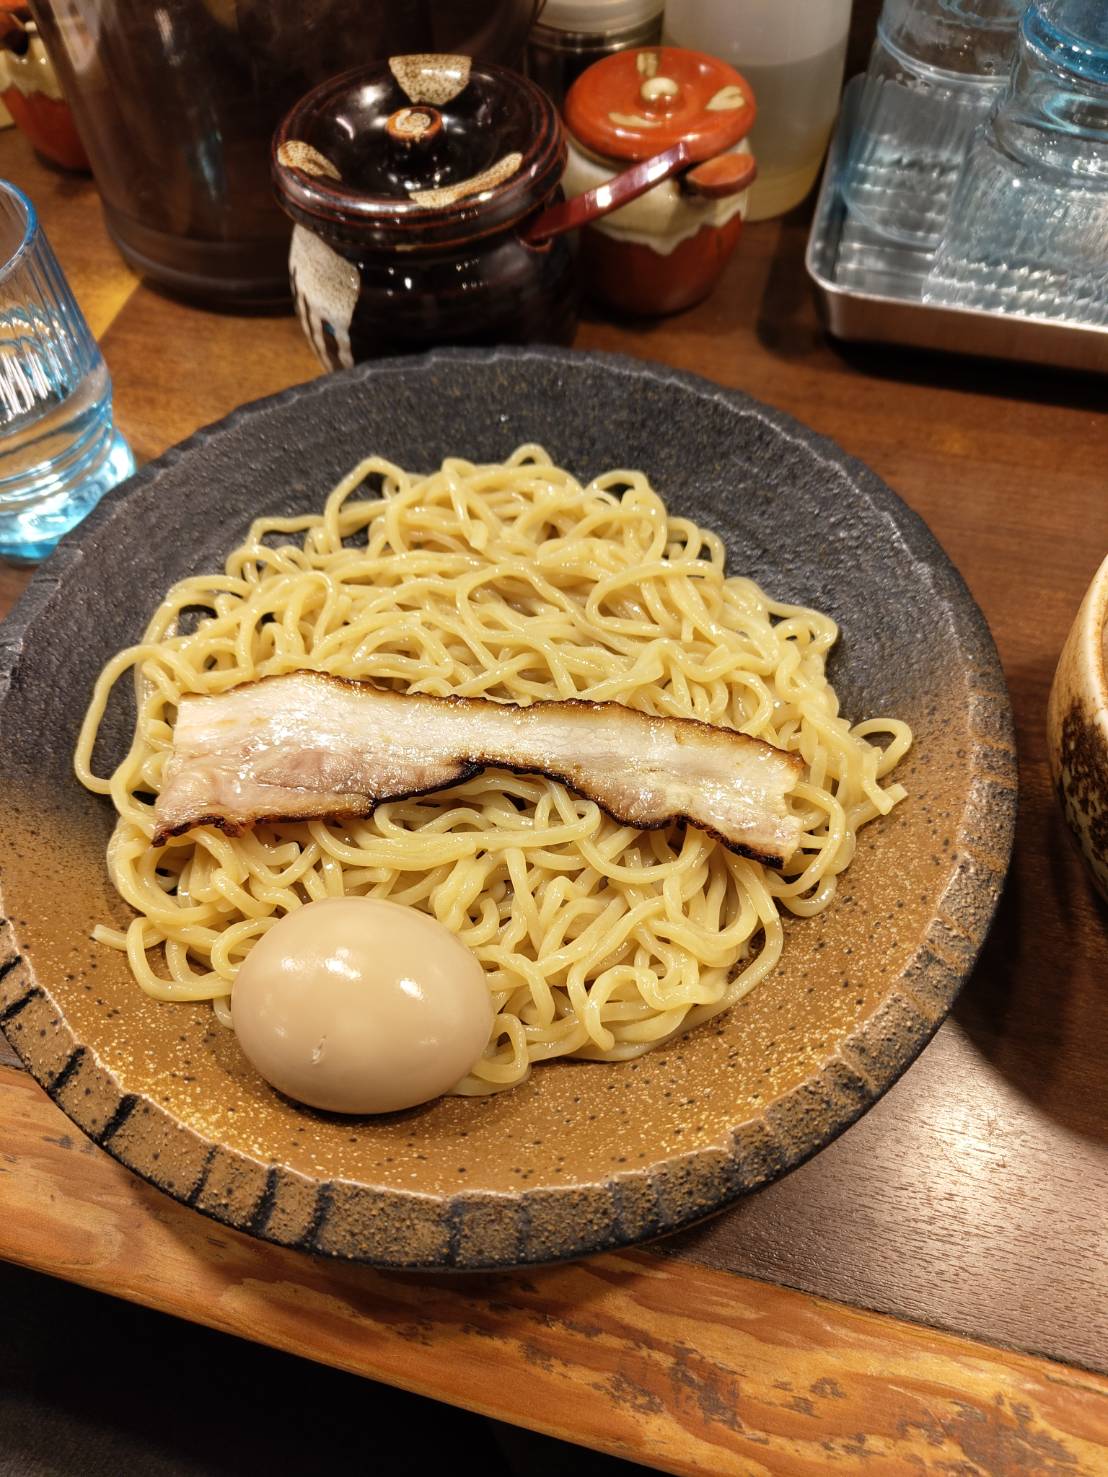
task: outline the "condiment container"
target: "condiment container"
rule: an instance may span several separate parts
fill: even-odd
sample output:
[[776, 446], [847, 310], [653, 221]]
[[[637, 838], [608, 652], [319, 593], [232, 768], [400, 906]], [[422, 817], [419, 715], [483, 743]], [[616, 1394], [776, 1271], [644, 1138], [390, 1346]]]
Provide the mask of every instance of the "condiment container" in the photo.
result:
[[[666, 0], [663, 39], [668, 44], [697, 49], [720, 57], [739, 67], [754, 89], [760, 112], [750, 141], [759, 161], [759, 178], [752, 192], [747, 218], [754, 221], [781, 214], [802, 201], [815, 181], [839, 107], [852, 0]], [[960, 8], [961, 0], [951, 0], [951, 9]]]
[[570, 341], [576, 323], [577, 279], [570, 249], [564, 238], [532, 246], [521, 235], [539, 211], [557, 200], [565, 153], [564, 137], [554, 105], [534, 83], [505, 68], [453, 55], [402, 56], [342, 75], [313, 90], [287, 114], [274, 139], [273, 174], [279, 202], [295, 223], [288, 265], [294, 296], [305, 330], [325, 368], [336, 368], [379, 355], [415, 351], [434, 345]]
[[564, 187], [568, 196], [600, 191], [627, 162], [647, 160], [661, 149], [684, 148], [698, 163], [680, 175], [663, 180], [631, 204], [589, 224], [582, 234], [582, 259], [587, 285], [597, 297], [620, 310], [641, 315], [679, 312], [704, 298], [711, 290], [738, 242], [748, 191], [757, 171], [746, 138], [756, 114], [753, 92], [745, 78], [726, 63], [698, 52], [662, 47], [618, 53], [595, 64], [576, 81], [566, 99], [565, 117], [570, 139]]
[[[566, 159], [565, 134], [553, 103], [537, 85], [511, 70], [458, 55], [404, 55], [333, 79], [310, 92], [285, 118], [273, 140], [272, 169], [278, 200], [295, 223], [289, 259], [292, 288], [303, 326], [325, 368], [339, 368], [369, 357], [420, 350], [438, 344], [569, 342], [576, 323], [577, 274], [566, 234], [626, 205], [680, 170], [695, 178], [714, 135], [685, 139], [637, 160], [619, 176], [567, 203], [559, 186]], [[740, 105], [728, 96], [725, 106], [731, 116]]]
[[664, 0], [546, 0], [541, 16], [532, 29], [527, 48], [527, 71], [560, 107], [570, 86], [594, 62], [614, 52], [652, 44], [660, 41]]
[[89, 169], [88, 160], [43, 42], [26, 7], [0, 7], [0, 102], [35, 150], [46, 159], [65, 168], [77, 171]]

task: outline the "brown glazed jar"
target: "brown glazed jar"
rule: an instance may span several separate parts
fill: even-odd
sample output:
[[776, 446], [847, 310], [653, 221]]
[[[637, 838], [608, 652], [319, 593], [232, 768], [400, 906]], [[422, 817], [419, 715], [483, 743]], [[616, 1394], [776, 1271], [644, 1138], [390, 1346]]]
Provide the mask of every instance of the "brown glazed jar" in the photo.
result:
[[13, 122], [43, 158], [68, 170], [88, 171], [89, 164], [67, 104], [61, 92], [53, 66], [26, 8], [0, 4], [0, 104], [7, 108]]
[[324, 367], [334, 369], [382, 355], [418, 351], [432, 346], [570, 341], [576, 324], [576, 275], [570, 248], [563, 235], [532, 245], [522, 235], [545, 208], [559, 201], [566, 144], [555, 107], [535, 84], [505, 68], [459, 55], [405, 55], [342, 75], [314, 89], [286, 115], [273, 141], [273, 174], [278, 200], [295, 223], [289, 261], [293, 292], [304, 329]]

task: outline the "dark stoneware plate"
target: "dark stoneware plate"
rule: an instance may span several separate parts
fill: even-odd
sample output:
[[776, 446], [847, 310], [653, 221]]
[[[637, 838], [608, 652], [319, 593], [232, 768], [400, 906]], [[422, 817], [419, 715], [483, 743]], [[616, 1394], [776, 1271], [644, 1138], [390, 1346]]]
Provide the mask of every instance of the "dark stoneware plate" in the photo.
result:
[[[241, 410], [150, 465], [110, 497], [41, 570], [0, 637], [1, 1018], [8, 1038], [52, 1097], [95, 1142], [169, 1194], [230, 1224], [283, 1244], [392, 1266], [500, 1266], [567, 1257], [672, 1231], [787, 1170], [833, 1138], [887, 1088], [936, 1030], [978, 953], [1009, 861], [1016, 799], [1010, 709], [993, 642], [962, 581], [922, 522], [866, 469], [785, 416], [693, 377], [618, 358], [556, 350], [459, 351], [361, 366]], [[911, 798], [868, 830], [834, 908], [790, 927], [782, 966], [737, 1009], [632, 1065], [553, 1063], [516, 1091], [481, 1100], [446, 1099], [396, 1118], [345, 1121], [296, 1109], [265, 1088], [205, 1006], [156, 1004], [137, 989], [122, 957], [89, 941], [94, 922], [128, 917], [104, 874], [111, 807], [76, 784], [70, 767], [75, 735], [96, 673], [107, 657], [136, 638], [167, 585], [186, 574], [218, 567], [254, 516], [316, 509], [339, 476], [370, 450], [425, 471], [447, 454], [498, 460], [524, 440], [538, 440], [581, 478], [620, 464], [644, 468], [673, 509], [718, 531], [732, 563], [781, 597], [831, 611], [843, 630], [831, 672], [848, 715], [897, 714], [912, 722], [917, 742], [900, 771]], [[100, 745], [99, 772], [124, 748], [121, 724]]]

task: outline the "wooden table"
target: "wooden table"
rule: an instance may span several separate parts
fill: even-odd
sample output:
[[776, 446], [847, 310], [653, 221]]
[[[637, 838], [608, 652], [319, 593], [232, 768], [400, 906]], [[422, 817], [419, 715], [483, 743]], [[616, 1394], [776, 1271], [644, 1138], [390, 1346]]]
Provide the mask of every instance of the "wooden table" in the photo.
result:
[[[1044, 750], [1044, 708], [1056, 656], [1090, 577], [1108, 545], [1108, 422], [1104, 381], [831, 344], [818, 328], [802, 263], [807, 221], [801, 216], [750, 229], [720, 291], [700, 310], [643, 329], [586, 321], [578, 343], [665, 361], [751, 392], [807, 421], [871, 465], [926, 519], [968, 580], [996, 635], [1015, 705], [1023, 775], [1016, 866], [991, 940], [953, 1015], [915, 1065], [870, 1113], [810, 1163], [705, 1225], [652, 1247], [527, 1273], [463, 1278], [383, 1274], [283, 1251], [221, 1227], [143, 1184], [82, 1138], [8, 1053], [0, 1064], [0, 1255], [13, 1261], [507, 1420], [681, 1473], [1108, 1474], [1108, 911], [1096, 901], [1051, 797]], [[148, 458], [240, 403], [315, 375], [317, 369], [293, 318], [216, 315], [170, 301], [139, 285], [106, 239], [91, 183], [46, 172], [11, 132], [0, 136], [0, 171], [30, 192], [113, 373], [119, 419], [139, 458]], [[0, 571], [0, 612], [9, 609], [27, 576]]]

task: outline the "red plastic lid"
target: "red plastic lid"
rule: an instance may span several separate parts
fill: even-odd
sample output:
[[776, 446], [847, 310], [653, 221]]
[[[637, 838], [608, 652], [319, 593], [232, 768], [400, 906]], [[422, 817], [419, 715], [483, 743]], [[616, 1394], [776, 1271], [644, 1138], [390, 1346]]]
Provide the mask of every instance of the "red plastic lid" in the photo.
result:
[[757, 115], [752, 87], [740, 73], [721, 60], [698, 52], [673, 47], [652, 47], [615, 53], [589, 67], [571, 87], [565, 103], [565, 120], [572, 134], [589, 150], [605, 157], [633, 161], [646, 159], [685, 139], [697, 159], [708, 159], [733, 147], [748, 133]]

